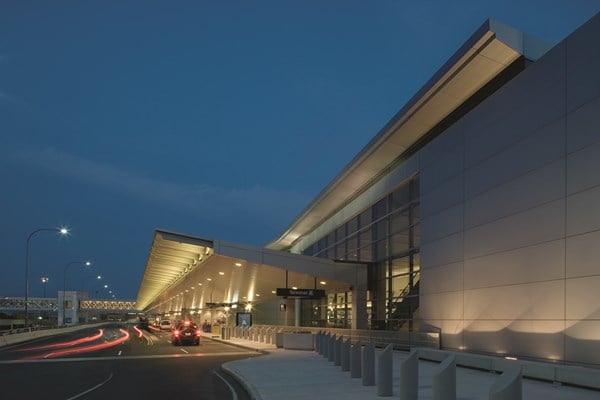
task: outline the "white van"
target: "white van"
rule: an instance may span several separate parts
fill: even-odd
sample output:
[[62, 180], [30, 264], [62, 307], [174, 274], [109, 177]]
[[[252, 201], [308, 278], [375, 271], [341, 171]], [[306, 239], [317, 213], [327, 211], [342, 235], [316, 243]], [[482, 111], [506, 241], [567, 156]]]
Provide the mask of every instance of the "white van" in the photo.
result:
[[160, 330], [165, 331], [170, 331], [171, 329], [171, 324], [170, 320], [161, 320], [159, 326]]

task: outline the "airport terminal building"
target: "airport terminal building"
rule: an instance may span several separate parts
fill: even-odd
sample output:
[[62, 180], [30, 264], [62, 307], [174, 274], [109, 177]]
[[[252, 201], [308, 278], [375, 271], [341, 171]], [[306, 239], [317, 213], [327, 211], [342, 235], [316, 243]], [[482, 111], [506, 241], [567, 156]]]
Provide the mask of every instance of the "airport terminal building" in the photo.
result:
[[[600, 14], [596, 16], [554, 47], [494, 21], [486, 21], [420, 90], [278, 237], [262, 250], [157, 230], [138, 297], [139, 309], [162, 313], [185, 312], [203, 318], [221, 305], [251, 305], [254, 323], [348, 328], [440, 332], [442, 348], [588, 364], [600, 365], [600, 112]], [[277, 297], [276, 289], [293, 287], [323, 290], [326, 297], [300, 300]], [[220, 275], [228, 278], [218, 285]]]

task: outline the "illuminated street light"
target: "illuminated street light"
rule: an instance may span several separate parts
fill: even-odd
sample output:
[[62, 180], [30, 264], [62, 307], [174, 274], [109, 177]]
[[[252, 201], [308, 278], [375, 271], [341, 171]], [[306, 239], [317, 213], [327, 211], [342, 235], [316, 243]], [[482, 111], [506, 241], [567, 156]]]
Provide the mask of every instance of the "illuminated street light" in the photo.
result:
[[41, 281], [43, 285], [43, 296], [45, 299], [46, 295], [46, 284], [48, 283], [49, 279], [48, 277], [41, 277]]
[[64, 236], [68, 234], [68, 229], [64, 227], [60, 228], [40, 228], [35, 230], [30, 233], [27, 239], [26, 243], [25, 266], [25, 327], [29, 326], [28, 325], [28, 309], [29, 287], [29, 256], [30, 240], [36, 233], [44, 231], [57, 232]]
[[92, 262], [88, 261], [73, 261], [66, 264], [64, 270], [64, 274], [63, 295], [63, 307], [62, 305], [63, 313], [63, 325], [65, 325], [65, 321], [66, 297], [66, 281], [67, 271], [69, 267], [70, 266], [76, 264], [83, 264], [86, 266], [90, 266]]

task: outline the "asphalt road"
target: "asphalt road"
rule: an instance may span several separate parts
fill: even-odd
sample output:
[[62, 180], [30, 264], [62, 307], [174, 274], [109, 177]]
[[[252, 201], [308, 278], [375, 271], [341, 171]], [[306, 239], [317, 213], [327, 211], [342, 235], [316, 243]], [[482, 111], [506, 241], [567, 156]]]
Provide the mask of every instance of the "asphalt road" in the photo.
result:
[[95, 399], [165, 399], [184, 398], [189, 399], [248, 400], [247, 395], [239, 385], [219, 369], [220, 365], [228, 361], [257, 356], [255, 352], [202, 338], [200, 346], [172, 346], [169, 333], [155, 332], [141, 339], [132, 325], [115, 325], [96, 329], [88, 329], [68, 334], [35, 340], [17, 345], [0, 348], [0, 398], [8, 398], [56, 400]]

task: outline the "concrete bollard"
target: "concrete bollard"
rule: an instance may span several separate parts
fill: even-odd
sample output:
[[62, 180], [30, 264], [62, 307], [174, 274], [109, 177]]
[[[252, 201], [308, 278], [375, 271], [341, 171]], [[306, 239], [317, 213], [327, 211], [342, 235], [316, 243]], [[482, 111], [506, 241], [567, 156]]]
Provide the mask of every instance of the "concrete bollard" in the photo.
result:
[[489, 400], [522, 400], [522, 370], [519, 365], [504, 372], [491, 386], [489, 396]]
[[315, 350], [317, 353], [317, 354], [321, 355], [321, 340], [322, 332], [320, 331], [316, 334]]
[[378, 396], [393, 396], [393, 391], [392, 379], [393, 377], [393, 344], [388, 344], [384, 350], [377, 355], [377, 367], [376, 382]]
[[324, 336], [323, 341], [323, 354], [322, 354], [324, 358], [328, 358], [329, 356], [329, 347], [330, 333], [328, 333]]
[[333, 362], [334, 360], [334, 350], [336, 338], [336, 336], [335, 334], [331, 336], [328, 341], [328, 361]]
[[317, 353], [320, 354], [320, 341], [321, 331], [318, 331], [315, 337], [315, 344], [314, 348]]
[[361, 359], [362, 345], [359, 340], [351, 349], [350, 358], [351, 378], [361, 378]]
[[440, 364], [438, 369], [434, 374], [432, 378], [432, 400], [456, 400], [456, 364], [454, 356], [449, 356]]
[[343, 336], [341, 336], [336, 339], [334, 349], [334, 366], [341, 366], [341, 352], [342, 348]]
[[319, 354], [323, 356], [325, 344], [325, 340], [326, 336], [324, 332], [321, 332], [320, 336], [319, 337]]
[[375, 386], [375, 349], [374, 344], [371, 342], [362, 348], [362, 361], [361, 365], [362, 375], [362, 386]]
[[260, 329], [259, 338], [260, 342], [263, 343], [265, 342], [266, 328], [262, 328]]
[[351, 341], [349, 337], [347, 340], [342, 343], [341, 354], [341, 363], [342, 371], [350, 371], [350, 357]]
[[418, 394], [418, 350], [411, 350], [409, 357], [401, 362], [400, 371], [400, 400], [417, 400]]

